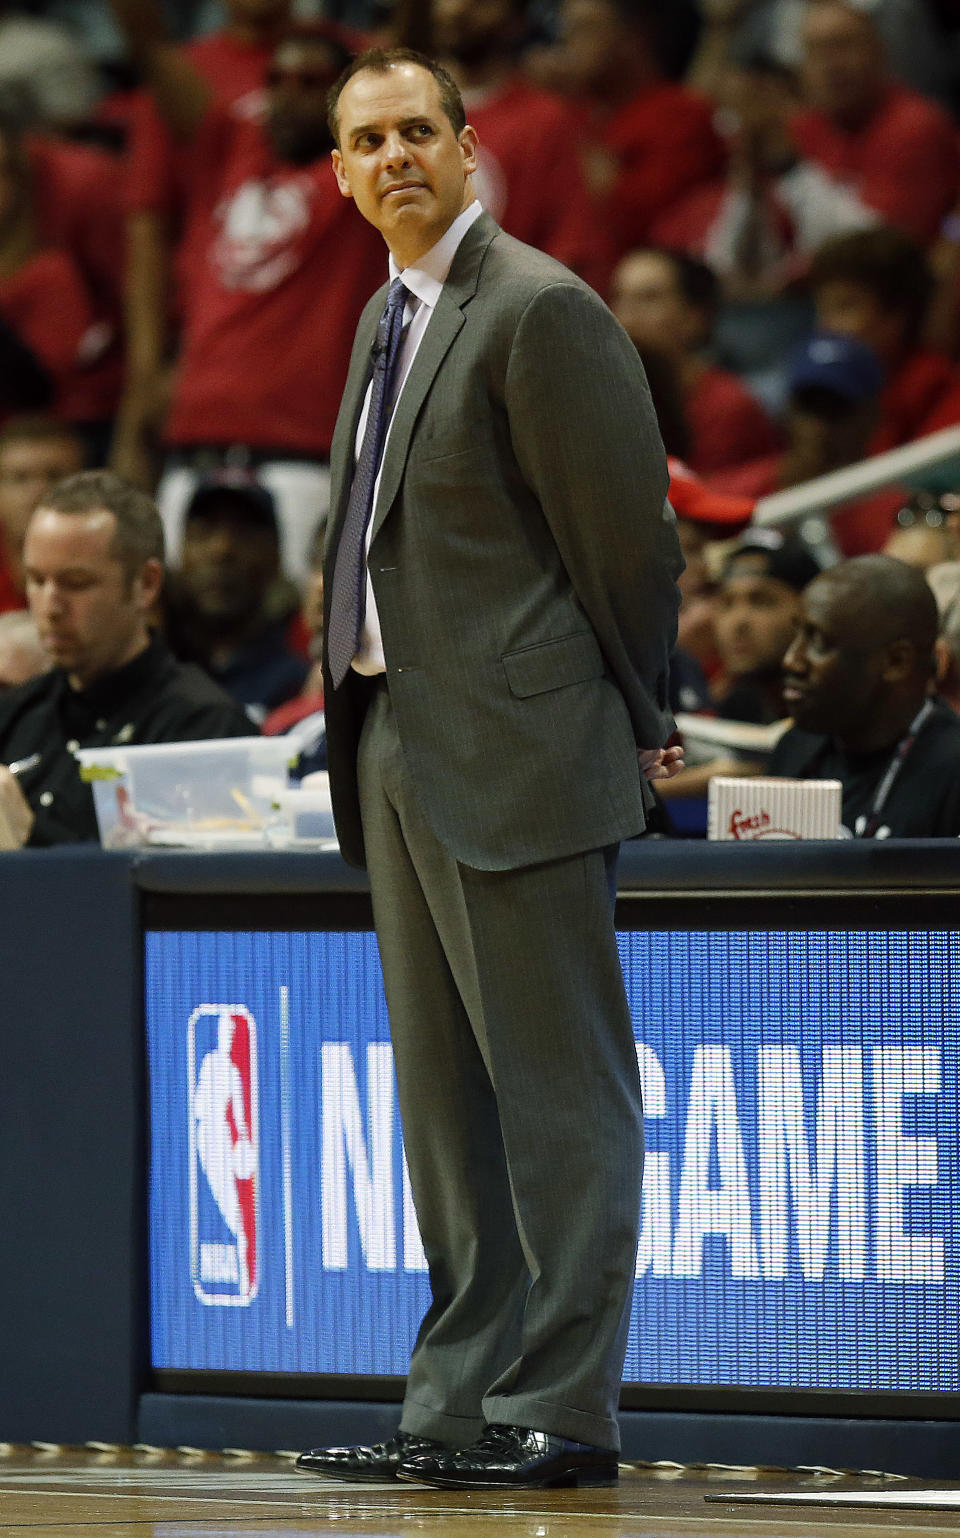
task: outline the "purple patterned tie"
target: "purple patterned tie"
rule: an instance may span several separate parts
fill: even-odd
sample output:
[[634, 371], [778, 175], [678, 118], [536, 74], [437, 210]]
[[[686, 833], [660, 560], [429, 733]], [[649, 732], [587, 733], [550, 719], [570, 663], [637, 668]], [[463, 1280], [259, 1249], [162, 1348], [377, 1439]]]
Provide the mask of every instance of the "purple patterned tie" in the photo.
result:
[[410, 295], [399, 277], [392, 282], [373, 346], [373, 372], [368, 412], [362, 443], [355, 467], [347, 509], [337, 550], [329, 604], [328, 655], [330, 672], [335, 689], [340, 686], [357, 651], [365, 610], [366, 588], [365, 538], [374, 503], [374, 493], [389, 421], [393, 382], [400, 351], [405, 303]]

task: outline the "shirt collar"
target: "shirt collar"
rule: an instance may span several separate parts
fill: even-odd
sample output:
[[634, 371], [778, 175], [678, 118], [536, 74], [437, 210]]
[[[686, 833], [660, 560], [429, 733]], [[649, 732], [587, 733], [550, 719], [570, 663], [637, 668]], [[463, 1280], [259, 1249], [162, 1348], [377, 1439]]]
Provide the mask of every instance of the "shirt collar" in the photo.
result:
[[400, 270], [391, 254], [389, 258], [390, 280], [401, 277], [406, 288], [422, 303], [433, 309], [436, 305], [458, 248], [468, 230], [483, 211], [480, 201], [476, 198], [452, 223], [438, 242], [423, 255], [416, 264]]
[[159, 683], [170, 658], [166, 645], [157, 634], [152, 634], [148, 645], [126, 664], [95, 679], [83, 690], [74, 690], [69, 683], [66, 670], [59, 670], [61, 695], [63, 701], [79, 710], [106, 716], [135, 702], [140, 704]]

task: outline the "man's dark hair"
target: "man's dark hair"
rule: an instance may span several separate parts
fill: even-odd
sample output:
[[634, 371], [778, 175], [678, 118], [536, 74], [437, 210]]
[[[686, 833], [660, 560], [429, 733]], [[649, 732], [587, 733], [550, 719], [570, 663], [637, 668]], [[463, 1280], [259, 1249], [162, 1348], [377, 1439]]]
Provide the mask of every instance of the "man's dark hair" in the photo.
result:
[[933, 592], [921, 571], [892, 556], [876, 553], [848, 559], [822, 573], [818, 580], [832, 583], [856, 611], [865, 642], [876, 649], [899, 640], [911, 641], [916, 651], [919, 673], [925, 674], [932, 668], [934, 647], [938, 631], [938, 612]]
[[671, 31], [666, 13], [668, 9], [661, 0], [606, 0], [621, 22], [637, 35], [650, 49], [661, 68], [666, 68], [669, 62]]
[[343, 71], [328, 93], [328, 124], [335, 141], [339, 146], [339, 100], [343, 89], [354, 76], [365, 70], [384, 75], [397, 66], [408, 64], [419, 66], [432, 75], [438, 85], [442, 108], [458, 137], [466, 125], [466, 115], [460, 91], [454, 80], [441, 64], [416, 50], [405, 48], [373, 48], [359, 54]]
[[350, 38], [337, 23], [320, 18], [292, 20], [283, 28], [277, 41], [275, 51], [289, 44], [298, 44], [307, 47], [323, 48], [329, 53], [337, 70], [341, 70], [348, 66], [355, 50], [350, 46]]
[[660, 248], [660, 252], [673, 266], [681, 294], [687, 303], [703, 312], [711, 329], [720, 303], [720, 283], [713, 269], [704, 262], [683, 251], [670, 248]]
[[69, 442], [77, 448], [82, 462], [86, 457], [86, 447], [82, 436], [66, 421], [40, 414], [25, 414], [11, 417], [0, 426], [0, 457], [9, 445], [25, 443]]
[[147, 559], [164, 560], [163, 526], [155, 502], [143, 491], [110, 471], [88, 469], [67, 477], [57, 483], [41, 500], [40, 507], [67, 515], [79, 515], [104, 510], [112, 514], [117, 526], [110, 549], [132, 581]]
[[904, 316], [904, 341], [913, 346], [918, 339], [933, 290], [933, 278], [922, 248], [906, 234], [889, 227], [876, 227], [838, 236], [824, 244], [814, 256], [810, 267], [809, 282], [812, 289], [833, 281], [849, 282], [865, 289], [885, 308]]

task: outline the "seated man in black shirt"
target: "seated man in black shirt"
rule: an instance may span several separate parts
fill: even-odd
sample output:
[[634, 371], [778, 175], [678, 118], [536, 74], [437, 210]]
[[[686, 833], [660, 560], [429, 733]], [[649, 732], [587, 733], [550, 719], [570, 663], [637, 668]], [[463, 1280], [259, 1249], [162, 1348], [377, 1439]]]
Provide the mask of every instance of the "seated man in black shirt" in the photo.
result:
[[97, 826], [90, 788], [81, 782], [74, 752], [80, 747], [194, 740], [255, 734], [255, 729], [244, 712], [197, 667], [176, 663], [160, 638], [150, 633], [150, 620], [163, 580], [163, 533], [152, 499], [112, 474], [90, 470], [66, 478], [48, 492], [30, 520], [23, 550], [27, 597], [53, 670], [4, 694], [0, 702], [0, 819], [6, 845], [43, 845], [97, 839]]
[[769, 769], [771, 776], [839, 780], [842, 785], [842, 823], [856, 837], [960, 837], [960, 717], [932, 693], [938, 620], [933, 592], [920, 572], [891, 557], [878, 554], [853, 558], [819, 575], [804, 591], [798, 631], [784, 658], [784, 700], [796, 723], [777, 744]]

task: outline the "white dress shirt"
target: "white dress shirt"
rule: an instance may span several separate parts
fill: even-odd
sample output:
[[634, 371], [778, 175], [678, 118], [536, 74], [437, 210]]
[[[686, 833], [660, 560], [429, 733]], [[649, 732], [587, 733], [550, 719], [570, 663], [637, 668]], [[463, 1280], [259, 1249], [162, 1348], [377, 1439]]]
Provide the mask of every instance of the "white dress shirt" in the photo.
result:
[[[400, 270], [390, 255], [389, 274], [391, 281], [399, 276], [410, 293], [404, 312], [404, 329], [391, 406], [391, 416], [374, 490], [373, 506], [376, 511], [383, 465], [388, 448], [393, 414], [418, 349], [431, 319], [457, 250], [465, 234], [482, 212], [480, 200], [475, 200], [456, 219], [437, 243], [413, 266]], [[385, 672], [385, 663], [379, 619], [368, 567], [366, 579], [366, 607], [358, 650], [351, 665], [357, 672], [369, 676]], [[368, 388], [358, 424], [355, 446], [355, 463], [360, 451], [367, 420], [372, 383]], [[366, 532], [366, 555], [368, 561], [374, 521], [372, 513]]]

